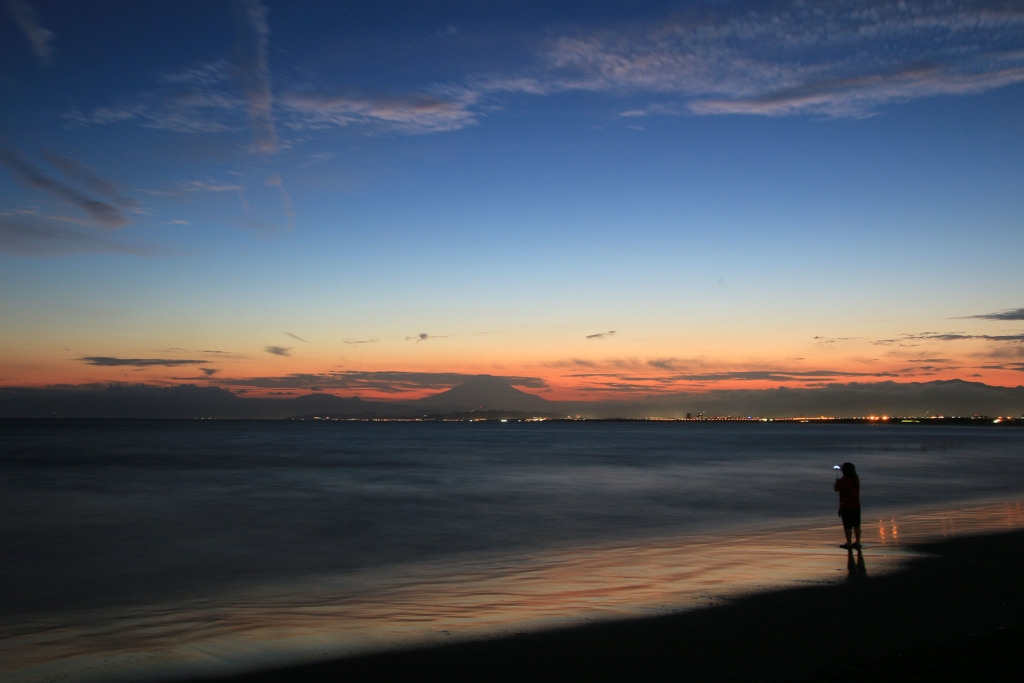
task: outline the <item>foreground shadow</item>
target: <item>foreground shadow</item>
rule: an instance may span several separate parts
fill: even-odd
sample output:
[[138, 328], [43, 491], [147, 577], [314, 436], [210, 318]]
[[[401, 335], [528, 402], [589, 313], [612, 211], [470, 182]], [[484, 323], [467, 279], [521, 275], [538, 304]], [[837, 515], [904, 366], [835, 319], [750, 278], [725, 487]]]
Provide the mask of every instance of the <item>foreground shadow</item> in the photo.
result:
[[[716, 681], [813, 681], [894, 683], [908, 681], [1018, 680], [1020, 672], [1019, 641], [1024, 635], [1024, 584], [1019, 577], [1024, 558], [1024, 530], [912, 547], [923, 554], [907, 563], [902, 570], [866, 578], [862, 553], [848, 553], [851, 580], [748, 595], [715, 607], [656, 617], [602, 623], [436, 647], [392, 651], [216, 679], [233, 683], [265, 683], [343, 680], [347, 683], [378, 681], [417, 683], [424, 681], [510, 683], [555, 680], [565, 683], [617, 683], [626, 680], [666, 683], [684, 680]], [[836, 650], [837, 634], [858, 647], [848, 652]], [[826, 627], [841, 613], [841, 623]]]

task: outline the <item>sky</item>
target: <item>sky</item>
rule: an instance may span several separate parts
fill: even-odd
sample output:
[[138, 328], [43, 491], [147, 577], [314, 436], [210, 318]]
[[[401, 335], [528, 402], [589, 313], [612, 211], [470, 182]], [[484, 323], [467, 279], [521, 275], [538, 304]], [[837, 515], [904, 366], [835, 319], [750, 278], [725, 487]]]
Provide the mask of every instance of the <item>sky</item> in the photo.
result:
[[0, 0], [0, 388], [86, 387], [122, 384], [218, 386], [245, 396], [296, 396], [314, 392], [387, 399], [424, 397], [478, 373], [501, 377], [522, 390], [556, 400], [645, 400], [679, 393], [960, 380], [1010, 387], [1024, 384], [1024, 9], [1020, 1], [691, 1], [376, 0], [372, 2]]

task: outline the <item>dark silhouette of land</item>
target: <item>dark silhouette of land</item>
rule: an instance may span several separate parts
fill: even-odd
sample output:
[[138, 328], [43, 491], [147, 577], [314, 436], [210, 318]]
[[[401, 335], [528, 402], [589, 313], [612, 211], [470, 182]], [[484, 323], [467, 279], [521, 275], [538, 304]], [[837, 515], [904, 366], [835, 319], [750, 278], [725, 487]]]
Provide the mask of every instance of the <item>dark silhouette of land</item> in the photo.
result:
[[593, 419], [683, 418], [688, 415], [755, 417], [855, 417], [875, 415], [904, 416], [1022, 416], [1024, 409], [1024, 387], [1001, 387], [957, 380], [911, 383], [836, 384], [818, 388], [714, 391], [698, 394], [680, 393], [646, 401], [553, 401], [509, 384], [518, 381], [532, 386], [541, 380], [505, 378], [481, 375], [469, 377], [451, 388], [417, 400], [379, 401], [315, 391], [302, 396], [250, 398], [214, 385], [186, 384], [168, 387], [143, 384], [49, 388], [0, 388], [0, 418], [273, 419], [325, 417], [336, 419], [380, 418], [469, 417], [484, 415], [491, 418], [558, 417], [578, 416]]
[[417, 400], [416, 404], [434, 412], [475, 410], [488, 411], [513, 411], [525, 413], [538, 412], [549, 413], [558, 411], [558, 404], [542, 397], [519, 390], [496, 377], [481, 375], [469, 379], [446, 391]]
[[988, 536], [962, 538], [918, 547], [933, 555], [914, 561], [900, 573], [871, 578], [869, 550], [865, 561], [858, 564], [851, 554], [849, 577], [843, 584], [792, 589], [746, 597], [724, 606], [664, 617], [611, 623], [441, 647], [376, 654], [221, 679], [222, 683], [335, 680], [348, 682], [369, 681], [499, 682], [546, 681], [827, 681], [854, 682], [1019, 680], [1024, 668], [1019, 649], [1024, 630], [1024, 530]]

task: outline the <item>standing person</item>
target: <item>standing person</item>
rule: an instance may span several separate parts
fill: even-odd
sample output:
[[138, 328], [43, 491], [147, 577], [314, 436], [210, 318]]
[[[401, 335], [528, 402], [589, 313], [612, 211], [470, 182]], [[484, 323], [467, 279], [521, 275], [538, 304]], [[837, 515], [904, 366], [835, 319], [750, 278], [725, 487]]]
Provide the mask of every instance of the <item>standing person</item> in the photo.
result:
[[[842, 477], [835, 481], [834, 489], [839, 495], [839, 516], [841, 517], [846, 541], [844, 548], [861, 548], [861, 508], [859, 495], [860, 487], [859, 477], [853, 464], [849, 462], [844, 462], [841, 467]], [[851, 533], [855, 542], [851, 542]]]

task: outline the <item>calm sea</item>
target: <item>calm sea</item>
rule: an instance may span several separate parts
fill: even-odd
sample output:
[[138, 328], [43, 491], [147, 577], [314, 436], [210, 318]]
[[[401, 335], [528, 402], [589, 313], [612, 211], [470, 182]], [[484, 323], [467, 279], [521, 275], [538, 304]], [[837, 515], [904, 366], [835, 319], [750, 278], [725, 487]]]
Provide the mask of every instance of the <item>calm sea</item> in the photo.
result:
[[[670, 610], [674, 598], [660, 591], [658, 573], [680, 565], [679, 549], [743, 539], [777, 529], [828, 529], [829, 542], [839, 542], [832, 465], [854, 461], [862, 477], [866, 527], [909, 510], [947, 509], [971, 502], [1023, 498], [1024, 429], [994, 427], [769, 423], [576, 422], [558, 423], [388, 423], [245, 421], [0, 421], [0, 628], [0, 671], [18, 680], [45, 680], [60, 673], [79, 680], [128, 678], [147, 667], [167, 673], [262, 663], [255, 650], [278, 657], [327, 655], [406, 642], [414, 635], [511, 629], [558, 615], [617, 614], [606, 597], [618, 587], [598, 582], [585, 598], [564, 591], [629, 565], [646, 577], [642, 601]], [[868, 545], [885, 546], [897, 529], [881, 528], [866, 534]], [[518, 607], [496, 604], [494, 595], [509, 603], [510, 577], [515, 577]], [[693, 577], [711, 570], [692, 559]]]

